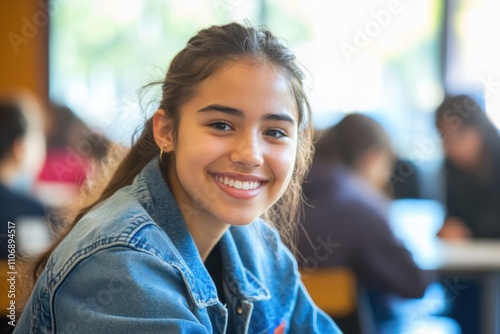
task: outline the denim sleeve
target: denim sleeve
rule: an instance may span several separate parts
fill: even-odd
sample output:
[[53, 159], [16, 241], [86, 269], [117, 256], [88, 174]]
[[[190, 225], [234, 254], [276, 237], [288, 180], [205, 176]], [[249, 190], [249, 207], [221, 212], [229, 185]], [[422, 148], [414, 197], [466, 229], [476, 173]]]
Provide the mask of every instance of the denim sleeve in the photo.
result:
[[134, 250], [121, 245], [101, 250], [85, 259], [72, 269], [54, 294], [53, 311], [55, 333], [76, 334], [85, 333], [104, 334], [139, 333], [209, 333], [212, 329], [202, 325], [201, 320], [210, 327], [208, 317], [191, 305], [186, 296], [186, 288], [177, 270], [152, 254]]

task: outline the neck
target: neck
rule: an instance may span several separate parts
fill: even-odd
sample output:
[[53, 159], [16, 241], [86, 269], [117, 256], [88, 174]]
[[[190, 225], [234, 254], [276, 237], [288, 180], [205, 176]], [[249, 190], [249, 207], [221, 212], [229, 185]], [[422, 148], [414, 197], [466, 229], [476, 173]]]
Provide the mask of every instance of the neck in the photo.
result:
[[209, 215], [203, 210], [203, 205], [198, 205], [191, 200], [179, 183], [179, 180], [176, 174], [175, 168], [169, 168], [167, 179], [167, 182], [181, 210], [184, 220], [197, 248], [201, 258], [204, 262], [211, 251], [229, 227], [229, 225], [224, 223]]
[[193, 238], [201, 258], [204, 262], [214, 247], [228, 228], [229, 226], [225, 224], [218, 222], [218, 226], [212, 223], [205, 220], [200, 221], [196, 219], [191, 219], [190, 221], [186, 221], [189, 230]]

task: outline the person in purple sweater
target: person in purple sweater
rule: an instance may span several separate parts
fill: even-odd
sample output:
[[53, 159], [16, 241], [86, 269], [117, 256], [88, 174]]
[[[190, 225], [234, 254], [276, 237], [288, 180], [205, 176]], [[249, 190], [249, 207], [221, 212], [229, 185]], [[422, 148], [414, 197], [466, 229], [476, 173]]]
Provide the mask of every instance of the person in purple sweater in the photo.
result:
[[[300, 228], [298, 248], [302, 266], [312, 270], [316, 267], [346, 267], [352, 270], [360, 284], [380, 292], [397, 295], [408, 298], [417, 298], [422, 297], [427, 287], [435, 278], [434, 273], [420, 270], [413, 259], [412, 255], [394, 235], [388, 223], [388, 211], [390, 200], [384, 193], [395, 159], [388, 136], [381, 126], [371, 118], [360, 114], [349, 114], [336, 125], [325, 130], [316, 143], [316, 152], [311, 170], [307, 177], [303, 187], [308, 204], [305, 208], [304, 219]], [[352, 332], [353, 321], [349, 321], [342, 329], [342, 319], [336, 319], [342, 330]]]

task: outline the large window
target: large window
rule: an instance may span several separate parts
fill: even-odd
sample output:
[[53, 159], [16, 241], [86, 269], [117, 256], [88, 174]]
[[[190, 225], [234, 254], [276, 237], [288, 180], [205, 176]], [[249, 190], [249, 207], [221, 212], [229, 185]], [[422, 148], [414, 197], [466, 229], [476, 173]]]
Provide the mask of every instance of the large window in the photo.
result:
[[[336, 0], [338, 1], [323, 1], [312, 6], [304, 1], [302, 10], [312, 32], [308, 40], [294, 45], [299, 57], [312, 74], [312, 99], [317, 127], [322, 127], [333, 123], [346, 112], [357, 111], [367, 113], [379, 120], [392, 135], [395, 148], [401, 156], [416, 159], [434, 159], [440, 151], [436, 150], [422, 157], [419, 146], [422, 137], [427, 137], [432, 129], [432, 113], [444, 95], [439, 76], [439, 25], [441, 14], [441, 2], [424, 0], [418, 1], [392, 1], [382, 0], [360, 1]], [[269, 15], [271, 27], [273, 25], [272, 16]]]
[[[437, 39], [441, 9], [437, 1], [381, 0], [349, 1], [262, 0], [254, 1], [230, 0], [191, 0], [187, 1], [139, 0], [124, 2], [113, 0], [90, 0], [59, 3], [55, 0], [51, 28], [51, 98], [68, 105], [88, 123], [104, 131], [114, 139], [126, 142], [141, 116], [139, 88], [145, 84], [162, 78], [170, 60], [196, 31], [211, 24], [219, 24], [235, 20], [267, 25], [291, 45], [310, 74], [309, 82], [315, 122], [320, 127], [333, 123], [344, 113], [354, 111], [368, 112], [385, 125], [395, 140], [395, 146], [401, 155], [410, 156], [418, 147], [418, 138], [427, 135], [432, 126], [431, 113], [442, 97], [438, 68]], [[146, 96], [142, 107], [151, 99]]]
[[[145, 84], [162, 79], [170, 60], [183, 46], [194, 32], [210, 24], [238, 18], [240, 14], [253, 19], [257, 4], [250, 6], [236, 6], [236, 1], [229, 0], [213, 1], [194, 0], [186, 1], [142, 0], [123, 1], [111, 0], [92, 0], [90, 1], [54, 2], [51, 27], [50, 88], [51, 97], [56, 101], [68, 105], [75, 113], [92, 126], [102, 130], [113, 139], [127, 143], [141, 115], [139, 89]], [[145, 97], [143, 103], [150, 97]]]
[[483, 103], [490, 118], [500, 129], [500, 67], [498, 63], [500, 56], [500, 47], [497, 42], [500, 29], [500, 21], [498, 17], [500, 10], [500, 2], [492, 0], [460, 0], [450, 2], [449, 42], [447, 86], [451, 93], [467, 93]]

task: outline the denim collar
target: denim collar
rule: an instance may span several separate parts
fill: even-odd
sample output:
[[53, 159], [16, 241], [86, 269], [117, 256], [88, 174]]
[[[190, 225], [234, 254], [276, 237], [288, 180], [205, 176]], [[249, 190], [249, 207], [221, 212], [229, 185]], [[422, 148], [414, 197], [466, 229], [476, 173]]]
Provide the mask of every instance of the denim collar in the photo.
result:
[[[168, 237], [172, 242], [177, 251], [165, 255], [165, 260], [181, 271], [192, 299], [199, 309], [217, 303], [217, 294], [215, 286], [209, 274], [206, 269], [188, 229], [175, 199], [161, 172], [159, 156], [157, 156], [148, 163], [134, 180], [132, 190], [141, 204], [159, 227], [164, 230]], [[240, 257], [239, 252], [232, 235], [232, 229], [248, 229], [247, 233], [253, 232], [249, 225], [245, 227], [231, 227], [223, 236], [220, 242], [225, 276], [228, 287], [235, 296], [242, 300], [262, 300], [270, 298], [270, 293], [263, 283], [244, 267]]]
[[[242, 234], [249, 237], [256, 231], [250, 226], [232, 226], [223, 236], [220, 241], [221, 250], [224, 267], [224, 271], [226, 275], [226, 282], [229, 289], [238, 299], [243, 300], [252, 301], [267, 300], [271, 298], [270, 292], [263, 282], [261, 281], [245, 267], [240, 256], [233, 233]], [[260, 240], [254, 240], [254, 242], [263, 242]], [[252, 249], [247, 249], [246, 251], [252, 252]], [[256, 221], [251, 224], [257, 224]]]

